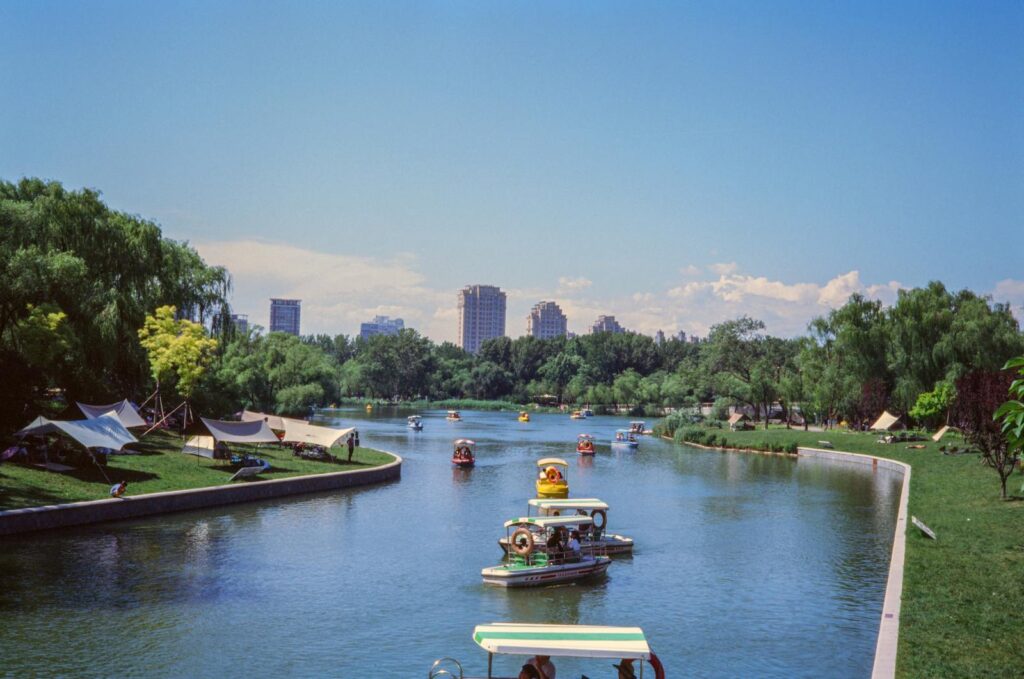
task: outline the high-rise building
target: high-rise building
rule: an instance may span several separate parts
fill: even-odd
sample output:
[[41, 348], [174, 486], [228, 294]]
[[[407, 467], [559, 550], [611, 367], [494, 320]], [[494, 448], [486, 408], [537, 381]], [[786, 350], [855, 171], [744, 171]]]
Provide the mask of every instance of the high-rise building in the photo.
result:
[[541, 301], [532, 308], [530, 314], [527, 318], [527, 335], [542, 339], [548, 339], [558, 337], [565, 337], [567, 333], [567, 321], [566, 317], [557, 303], [546, 301]]
[[655, 334], [654, 341], [657, 346], [661, 346], [665, 343], [666, 339], [664, 332], [660, 328]]
[[272, 298], [270, 310], [270, 332], [283, 332], [298, 336], [300, 331], [301, 300]]
[[476, 354], [484, 340], [505, 336], [506, 296], [498, 287], [489, 285], [470, 285], [458, 292], [459, 328], [459, 345], [468, 352]]
[[230, 314], [231, 322], [236, 332], [241, 335], [246, 335], [249, 326], [248, 321], [248, 316], [244, 314]]
[[392, 319], [387, 316], [375, 316], [372, 321], [362, 323], [360, 327], [360, 337], [364, 339], [377, 335], [395, 335], [405, 328], [403, 319], [399, 318]]
[[620, 334], [625, 332], [625, 330], [616, 320], [614, 316], [600, 315], [593, 325], [591, 331], [593, 333], [608, 332], [616, 334]]

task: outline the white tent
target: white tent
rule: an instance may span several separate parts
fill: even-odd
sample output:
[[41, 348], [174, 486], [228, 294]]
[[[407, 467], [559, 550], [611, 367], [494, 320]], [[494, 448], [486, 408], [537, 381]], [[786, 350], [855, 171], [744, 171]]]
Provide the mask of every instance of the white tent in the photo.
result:
[[888, 431], [897, 428], [901, 417], [893, 415], [887, 411], [883, 411], [883, 412], [870, 428], [872, 430], [881, 430]]
[[213, 438], [217, 441], [241, 443], [276, 443], [280, 441], [265, 421], [258, 421], [242, 422], [213, 420], [205, 418], [200, 418], [210, 432]]
[[355, 428], [337, 429], [310, 424], [305, 421], [285, 418], [286, 429], [283, 440], [289, 442], [299, 442], [322, 446], [326, 448], [330, 448], [353, 432]]
[[109, 415], [102, 415], [92, 419], [65, 421], [50, 420], [43, 417], [39, 417], [23, 429], [17, 432], [17, 436], [39, 435], [51, 433], [63, 433], [87, 448], [106, 448], [117, 451], [122, 449], [127, 443], [136, 443], [137, 439], [126, 429], [117, 417]]
[[141, 417], [135, 407], [127, 400], [116, 403], [107, 405], [89, 405], [78, 402], [77, 405], [87, 419], [95, 419], [111, 412], [115, 413], [118, 419], [126, 428], [137, 427], [143, 427], [147, 425], [146, 421]]
[[244, 422], [253, 422], [262, 421], [266, 422], [271, 429], [279, 431], [286, 430], [286, 425], [289, 419], [276, 415], [257, 412], [253, 411], [243, 410], [240, 420]]
[[210, 458], [214, 458], [214, 452], [215, 442], [213, 436], [206, 436], [198, 435], [190, 438], [183, 447], [181, 452]]

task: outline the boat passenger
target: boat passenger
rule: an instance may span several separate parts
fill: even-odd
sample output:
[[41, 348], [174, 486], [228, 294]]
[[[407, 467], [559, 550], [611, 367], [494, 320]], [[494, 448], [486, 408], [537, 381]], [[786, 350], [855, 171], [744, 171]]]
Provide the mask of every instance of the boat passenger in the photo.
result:
[[623, 659], [620, 664], [612, 666], [618, 670], [617, 679], [636, 679], [636, 675], [633, 666], [633, 659]]
[[547, 541], [546, 544], [549, 560], [553, 563], [560, 561], [564, 552], [560, 529], [559, 529], [552, 532]]
[[573, 561], [579, 561], [581, 556], [580, 532], [575, 529], [572, 533], [570, 538], [566, 545], [567, 552], [571, 552], [569, 555]]
[[540, 679], [541, 676], [536, 667], [531, 664], [524, 664], [521, 669], [517, 679]]
[[533, 666], [538, 672], [540, 679], [556, 679], [556, 669], [550, 660], [550, 656], [544, 655], [537, 655], [528, 663]]

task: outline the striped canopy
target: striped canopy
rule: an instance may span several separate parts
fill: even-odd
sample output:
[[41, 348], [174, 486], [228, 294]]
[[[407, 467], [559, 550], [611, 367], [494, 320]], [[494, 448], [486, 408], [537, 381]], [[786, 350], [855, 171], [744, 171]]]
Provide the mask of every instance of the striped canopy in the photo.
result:
[[593, 523], [592, 517], [584, 515], [573, 515], [570, 516], [522, 517], [510, 520], [505, 522], [504, 527], [509, 527], [520, 524], [528, 524], [535, 525], [542, 528], [548, 528], [562, 526], [570, 526], [585, 525]]
[[650, 659], [651, 652], [641, 627], [614, 627], [606, 626], [494, 623], [489, 625], [479, 625], [474, 630], [474, 641], [485, 650], [490, 653], [521, 655], [538, 655], [619, 659]]
[[527, 501], [530, 506], [542, 509], [560, 509], [571, 510], [575, 509], [596, 510], [608, 510], [608, 505], [599, 499], [593, 498], [556, 499], [540, 498], [534, 498]]

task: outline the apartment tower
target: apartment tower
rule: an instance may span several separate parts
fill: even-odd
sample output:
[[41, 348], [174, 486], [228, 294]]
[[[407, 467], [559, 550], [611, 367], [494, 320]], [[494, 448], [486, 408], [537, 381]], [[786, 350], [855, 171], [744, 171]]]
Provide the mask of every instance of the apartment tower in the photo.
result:
[[530, 314], [527, 318], [527, 335], [540, 339], [549, 339], [557, 337], [565, 337], [567, 333], [567, 319], [557, 303], [548, 301], [541, 301], [532, 308]]
[[459, 330], [459, 344], [465, 351], [475, 354], [485, 340], [505, 336], [506, 296], [498, 287], [489, 285], [470, 285], [458, 292]]
[[301, 300], [272, 298], [270, 310], [270, 332], [283, 332], [298, 336], [300, 331]]

